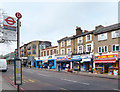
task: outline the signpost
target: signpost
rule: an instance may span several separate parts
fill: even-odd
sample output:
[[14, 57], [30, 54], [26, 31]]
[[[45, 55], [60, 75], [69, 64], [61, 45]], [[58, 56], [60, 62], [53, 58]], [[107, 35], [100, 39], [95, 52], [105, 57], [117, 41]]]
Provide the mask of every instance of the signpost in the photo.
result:
[[14, 63], [15, 61], [14, 66], [14, 75], [15, 79], [14, 82], [15, 80], [15, 85], [17, 85], [17, 88], [18, 92], [19, 92], [19, 85], [22, 85], [22, 60], [20, 58], [20, 31], [19, 33], [20, 27], [20, 23], [19, 19], [23, 17], [22, 16], [18, 11], [15, 15], [17, 18], [17, 58], [16, 56]]

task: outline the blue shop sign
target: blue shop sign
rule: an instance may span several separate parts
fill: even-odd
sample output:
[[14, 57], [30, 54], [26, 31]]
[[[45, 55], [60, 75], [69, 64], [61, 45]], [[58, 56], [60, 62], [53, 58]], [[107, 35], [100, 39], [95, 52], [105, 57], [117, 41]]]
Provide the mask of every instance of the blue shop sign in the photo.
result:
[[71, 60], [81, 60], [81, 56], [73, 56], [72, 55]]

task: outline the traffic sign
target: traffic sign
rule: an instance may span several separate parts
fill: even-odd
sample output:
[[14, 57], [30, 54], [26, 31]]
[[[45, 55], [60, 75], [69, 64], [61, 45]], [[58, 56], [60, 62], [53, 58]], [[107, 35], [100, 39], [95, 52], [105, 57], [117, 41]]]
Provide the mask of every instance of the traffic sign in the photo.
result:
[[16, 59], [15, 57], [14, 64], [14, 77], [15, 85], [22, 85], [22, 60], [21, 59], [17, 57]]
[[16, 19], [12, 17], [8, 16], [4, 16], [4, 20], [3, 25], [4, 29], [16, 31], [16, 26], [17, 22], [16, 24]]
[[4, 20], [8, 23], [6, 24], [13, 25], [17, 22], [11, 17], [8, 17]]
[[23, 17], [22, 16], [21, 13], [17, 12], [16, 12], [15, 16], [19, 19]]

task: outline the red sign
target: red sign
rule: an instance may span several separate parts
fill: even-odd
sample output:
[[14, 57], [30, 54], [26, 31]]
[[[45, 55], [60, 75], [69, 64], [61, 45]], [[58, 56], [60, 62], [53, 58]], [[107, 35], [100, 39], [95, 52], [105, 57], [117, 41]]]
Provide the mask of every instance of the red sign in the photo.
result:
[[3, 22], [4, 29], [6, 29], [16, 31], [16, 25], [17, 27], [16, 23], [17, 25], [16, 20], [16, 19], [12, 17], [8, 16], [4, 16], [4, 24]]
[[13, 25], [17, 22], [11, 17], [8, 17], [4, 20], [8, 23], [6, 24]]
[[18, 19], [22, 18], [22, 17], [21, 13], [17, 12], [15, 15]]
[[105, 55], [99, 56], [95, 56], [95, 63], [112, 63], [116, 62], [116, 59], [118, 55], [116, 54], [112, 54], [114, 55]]

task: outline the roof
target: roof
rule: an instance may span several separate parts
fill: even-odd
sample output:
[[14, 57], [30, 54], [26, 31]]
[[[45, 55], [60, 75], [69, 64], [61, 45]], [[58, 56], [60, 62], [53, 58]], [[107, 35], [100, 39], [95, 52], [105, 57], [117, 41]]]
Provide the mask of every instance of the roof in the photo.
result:
[[116, 23], [118, 24], [114, 24], [109, 26], [103, 27], [99, 29], [94, 32], [95, 35], [98, 34], [107, 32], [115, 30], [120, 29], [120, 23]]
[[84, 33], [83, 33], [79, 35], [75, 35], [73, 38], [73, 39], [76, 38], [83, 36], [90, 34], [93, 34], [93, 31], [89, 31]]
[[71, 37], [65, 37], [57, 41], [58, 42], [65, 41], [73, 38], [73, 36], [69, 36]]

